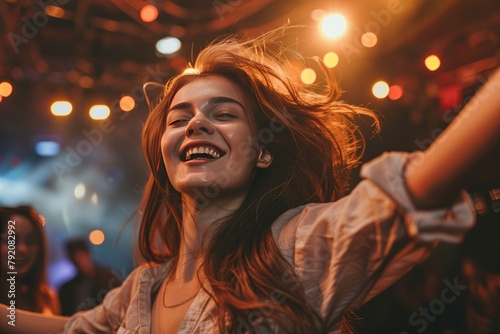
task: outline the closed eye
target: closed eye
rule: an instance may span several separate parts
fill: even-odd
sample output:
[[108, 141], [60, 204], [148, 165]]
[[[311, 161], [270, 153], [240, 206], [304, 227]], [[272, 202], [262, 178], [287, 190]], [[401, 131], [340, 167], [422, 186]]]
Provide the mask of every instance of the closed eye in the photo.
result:
[[174, 120], [168, 123], [169, 126], [174, 125], [181, 125], [189, 121], [186, 119], [177, 119], [175, 120]]
[[237, 117], [236, 116], [230, 113], [220, 113], [215, 115], [216, 118], [228, 118], [232, 119]]

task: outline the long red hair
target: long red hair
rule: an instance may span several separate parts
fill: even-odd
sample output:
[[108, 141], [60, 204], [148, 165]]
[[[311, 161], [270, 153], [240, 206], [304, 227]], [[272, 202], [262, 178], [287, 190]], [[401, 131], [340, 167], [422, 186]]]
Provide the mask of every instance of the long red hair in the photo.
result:
[[[167, 176], [161, 153], [160, 142], [165, 129], [167, 111], [174, 96], [179, 89], [193, 80], [208, 75], [224, 76], [239, 85], [251, 103], [257, 126], [259, 144], [264, 145], [273, 155], [271, 167], [257, 171], [245, 201], [236, 212], [215, 224], [213, 237], [206, 247], [205, 258], [202, 269], [211, 286], [218, 313], [218, 324], [221, 331], [235, 332], [238, 326], [267, 326], [271, 323], [287, 332], [308, 333], [325, 332], [324, 323], [308, 302], [304, 292], [291, 266], [282, 256], [275, 243], [271, 230], [274, 221], [287, 210], [312, 202], [332, 202], [344, 196], [349, 184], [350, 169], [358, 162], [363, 142], [352, 119], [361, 114], [373, 116], [372, 112], [339, 101], [341, 91], [329, 70], [319, 61], [326, 80], [325, 88], [320, 92], [291, 77], [287, 72], [288, 63], [284, 50], [276, 42], [275, 32], [254, 40], [240, 41], [234, 38], [227, 38], [213, 43], [200, 52], [190, 74], [177, 75], [167, 83], [162, 99], [152, 110], [143, 128], [143, 147], [151, 173], [144, 195], [141, 209], [142, 217], [138, 247], [143, 258], [150, 262], [163, 262], [178, 256], [182, 226], [181, 194], [175, 190]], [[268, 51], [271, 45], [281, 50], [270, 55]]]

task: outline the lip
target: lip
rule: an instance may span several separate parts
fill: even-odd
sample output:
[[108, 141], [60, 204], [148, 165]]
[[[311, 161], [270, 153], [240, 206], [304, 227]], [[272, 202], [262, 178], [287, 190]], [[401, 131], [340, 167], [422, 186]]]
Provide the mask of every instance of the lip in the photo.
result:
[[[195, 140], [197, 141], [191, 141], [182, 145], [179, 151], [178, 155], [181, 161], [185, 163], [196, 164], [198, 164], [208, 162], [215, 161], [223, 157], [226, 153], [226, 151], [222, 149], [214, 143], [207, 141], [199, 140]], [[202, 146], [212, 148], [218, 152], [220, 152], [220, 158], [216, 159], [205, 159], [193, 160], [185, 161], [185, 156], [188, 149], [195, 147], [199, 147]]]

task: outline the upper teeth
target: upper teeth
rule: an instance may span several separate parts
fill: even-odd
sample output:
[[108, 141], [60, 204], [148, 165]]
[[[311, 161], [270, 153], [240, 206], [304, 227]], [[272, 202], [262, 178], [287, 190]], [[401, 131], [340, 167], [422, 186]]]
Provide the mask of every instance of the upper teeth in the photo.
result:
[[195, 154], [208, 154], [215, 158], [219, 158], [220, 156], [220, 154], [212, 149], [211, 148], [203, 147], [194, 147], [189, 149], [188, 149], [186, 153], [186, 160], [190, 160], [192, 155]]

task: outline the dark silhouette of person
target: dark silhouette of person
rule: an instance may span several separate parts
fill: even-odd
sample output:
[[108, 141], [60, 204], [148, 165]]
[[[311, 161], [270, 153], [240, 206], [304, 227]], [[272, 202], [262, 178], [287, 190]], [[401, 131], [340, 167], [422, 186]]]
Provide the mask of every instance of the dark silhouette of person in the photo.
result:
[[76, 238], [66, 242], [65, 247], [67, 255], [76, 268], [77, 272], [76, 276], [62, 285], [59, 291], [59, 296], [63, 315], [71, 315], [77, 312], [90, 309], [100, 304], [107, 293], [114, 288], [121, 285], [121, 280], [118, 273], [114, 273], [111, 269], [94, 262], [90, 248], [84, 239]]

